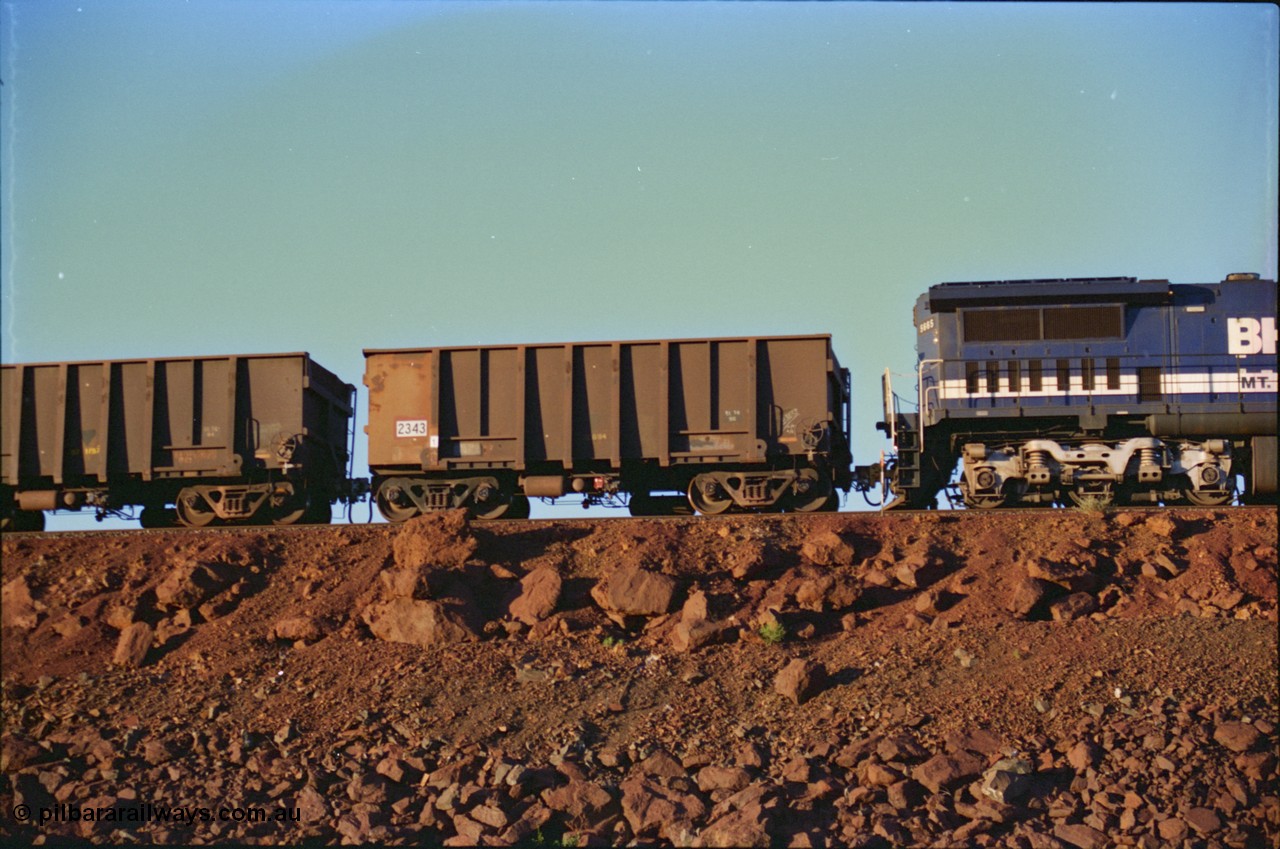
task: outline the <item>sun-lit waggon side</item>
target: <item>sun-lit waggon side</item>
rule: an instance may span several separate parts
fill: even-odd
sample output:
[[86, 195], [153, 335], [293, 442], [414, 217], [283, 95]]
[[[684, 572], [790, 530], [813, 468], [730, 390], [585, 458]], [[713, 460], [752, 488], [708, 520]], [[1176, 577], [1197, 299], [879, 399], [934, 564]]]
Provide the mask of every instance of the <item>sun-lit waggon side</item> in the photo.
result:
[[373, 492], [382, 514], [394, 522], [437, 509], [464, 507], [478, 517], [528, 516], [529, 498], [577, 497], [587, 504], [628, 505], [633, 515], [692, 510], [712, 514], [733, 510], [824, 510], [837, 506], [836, 489], [850, 488], [848, 372], [836, 362], [829, 336], [800, 336], [517, 345], [365, 351], [369, 409], [367, 429]]
[[3, 365], [0, 379], [0, 515], [7, 529], [43, 528], [43, 511], [94, 508], [100, 517], [140, 505], [143, 526], [201, 526], [216, 522], [328, 522], [332, 502], [344, 493], [349, 462], [354, 389], [303, 353]]
[[1275, 500], [1277, 441], [1276, 282], [1236, 273], [1218, 284], [1170, 285], [1168, 281], [1119, 278], [948, 283], [933, 286], [917, 302], [914, 314], [918, 356], [913, 412], [903, 412], [885, 377], [886, 419], [878, 426], [892, 438], [898, 453], [890, 478], [896, 506], [931, 506], [961, 462], [959, 490], [970, 507], [1064, 503], [1157, 503], [1226, 504], [1238, 495], [1245, 501]]

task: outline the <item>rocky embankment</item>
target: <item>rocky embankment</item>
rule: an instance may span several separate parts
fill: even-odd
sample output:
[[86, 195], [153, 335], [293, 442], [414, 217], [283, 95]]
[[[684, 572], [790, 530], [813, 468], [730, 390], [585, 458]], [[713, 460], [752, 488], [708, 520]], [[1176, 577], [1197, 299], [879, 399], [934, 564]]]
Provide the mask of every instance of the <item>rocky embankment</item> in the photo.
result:
[[474, 845], [1109, 846], [1274, 846], [1280, 837], [1277, 761], [1276, 510], [1215, 510], [765, 517], [470, 525], [455, 513], [389, 526], [9, 537], [3, 541], [3, 713], [0, 840], [29, 842], [280, 843], [299, 842]]

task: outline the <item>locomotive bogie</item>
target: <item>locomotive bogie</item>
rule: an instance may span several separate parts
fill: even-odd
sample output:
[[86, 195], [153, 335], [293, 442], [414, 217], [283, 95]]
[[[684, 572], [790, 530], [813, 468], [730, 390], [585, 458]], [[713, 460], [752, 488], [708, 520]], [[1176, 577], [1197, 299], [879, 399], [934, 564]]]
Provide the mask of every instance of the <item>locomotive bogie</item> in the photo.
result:
[[1227, 503], [1233, 498], [1235, 475], [1229, 439], [1168, 443], [1150, 436], [1107, 442], [1095, 441], [1064, 445], [1052, 439], [1033, 439], [1018, 444], [992, 445], [973, 441], [963, 446], [959, 487], [967, 506], [981, 508], [1014, 505], [1046, 505], [1089, 500], [1143, 504], [1190, 502], [1206, 506]]

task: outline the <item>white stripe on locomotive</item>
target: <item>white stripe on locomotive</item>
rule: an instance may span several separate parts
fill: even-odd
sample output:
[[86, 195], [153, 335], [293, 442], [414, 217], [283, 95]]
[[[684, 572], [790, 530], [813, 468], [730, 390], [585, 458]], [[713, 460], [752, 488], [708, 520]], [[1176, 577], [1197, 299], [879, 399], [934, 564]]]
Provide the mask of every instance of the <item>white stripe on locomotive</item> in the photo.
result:
[[[966, 378], [942, 380], [940, 397], [944, 400], [982, 398], [1041, 398], [1073, 396], [1139, 397], [1139, 382], [1136, 374], [1120, 374], [1119, 388], [1107, 388], [1105, 375], [1096, 375], [1093, 389], [1085, 389], [1083, 375], [1071, 374], [1067, 388], [1059, 387], [1056, 375], [1048, 373], [1042, 377], [1042, 389], [1033, 391], [1029, 387], [1029, 380], [1025, 374], [1020, 377], [1018, 390], [1007, 388], [1010, 383], [1008, 373], [1001, 373], [998, 391], [989, 391], [985, 370], [979, 374], [979, 389], [969, 392], [969, 382]], [[1166, 395], [1245, 394], [1277, 393], [1278, 375], [1275, 370], [1228, 372], [1227, 373], [1161, 374], [1160, 379], [1161, 394]]]

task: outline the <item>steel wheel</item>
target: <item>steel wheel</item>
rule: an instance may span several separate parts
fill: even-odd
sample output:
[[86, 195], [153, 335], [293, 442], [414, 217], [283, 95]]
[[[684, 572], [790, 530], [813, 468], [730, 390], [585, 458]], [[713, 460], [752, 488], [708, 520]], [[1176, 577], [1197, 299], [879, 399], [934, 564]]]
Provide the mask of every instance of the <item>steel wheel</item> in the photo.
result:
[[1183, 497], [1192, 505], [1203, 507], [1214, 507], [1228, 504], [1232, 501], [1234, 494], [1229, 491], [1212, 493], [1188, 489], [1183, 491]]
[[706, 475], [698, 475], [690, 482], [688, 490], [688, 498], [691, 505], [699, 514], [714, 515], [725, 513], [734, 504], [733, 499], [713, 477]]
[[188, 527], [203, 527], [209, 525], [216, 518], [216, 514], [212, 509], [208, 509], [203, 497], [196, 491], [192, 489], [183, 489], [179, 494], [175, 504], [179, 523]]
[[1003, 506], [1006, 502], [1006, 497], [1003, 493], [998, 495], [964, 496], [964, 506], [974, 509], [984, 510], [987, 509], [995, 509]]
[[400, 523], [408, 520], [418, 515], [418, 508], [403, 494], [401, 482], [393, 479], [383, 482], [379, 487], [375, 497], [379, 511], [389, 522]]
[[[496, 480], [488, 478], [476, 482], [470, 494], [468, 507], [470, 514], [479, 519], [495, 519], [507, 516], [512, 509], [515, 496], [511, 490], [505, 488]], [[454, 490], [460, 490], [460, 485]]]
[[269, 505], [268, 510], [272, 524], [282, 526], [295, 524], [303, 518], [308, 509], [305, 497], [296, 497], [290, 496], [281, 505]]
[[797, 490], [803, 489], [803, 492], [797, 491], [792, 496], [791, 508], [798, 512], [813, 512], [836, 509], [830, 505], [834, 495], [829, 480], [819, 474], [818, 470], [806, 468], [800, 471], [795, 486]]
[[513, 498], [499, 496], [490, 499], [482, 504], [473, 504], [471, 508], [475, 517], [479, 519], [489, 520], [507, 517], [510, 512], [511, 518], [518, 518], [513, 508]]

